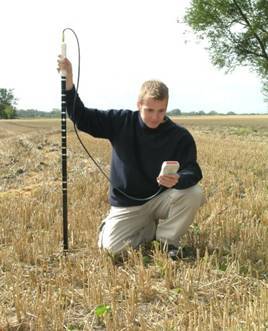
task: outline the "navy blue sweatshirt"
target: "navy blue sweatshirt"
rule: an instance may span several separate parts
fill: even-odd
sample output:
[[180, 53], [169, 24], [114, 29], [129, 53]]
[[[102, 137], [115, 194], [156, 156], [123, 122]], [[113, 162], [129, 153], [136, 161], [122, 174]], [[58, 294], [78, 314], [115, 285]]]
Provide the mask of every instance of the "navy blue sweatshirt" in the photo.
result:
[[156, 178], [159, 174], [163, 162], [169, 160], [176, 160], [180, 163], [180, 168], [178, 172], [180, 179], [174, 188], [179, 189], [184, 189], [195, 185], [202, 177], [202, 172], [196, 160], [197, 156], [196, 147], [193, 137], [186, 129], [176, 124], [167, 117], [156, 129], [152, 129], [146, 126], [142, 120], [139, 111], [123, 110], [108, 110], [106, 111], [86, 108], [77, 95], [75, 110], [73, 115], [73, 103], [75, 92], [74, 88], [67, 92], [67, 109], [69, 116], [79, 129], [95, 137], [108, 139], [112, 146], [112, 154], [110, 178], [112, 183], [109, 194], [109, 201], [112, 206], [118, 206], [122, 207], [140, 205], [146, 201], [137, 201], [129, 199], [119, 192], [116, 188], [118, 188], [129, 195], [139, 198], [143, 198], [153, 195], [159, 188]]

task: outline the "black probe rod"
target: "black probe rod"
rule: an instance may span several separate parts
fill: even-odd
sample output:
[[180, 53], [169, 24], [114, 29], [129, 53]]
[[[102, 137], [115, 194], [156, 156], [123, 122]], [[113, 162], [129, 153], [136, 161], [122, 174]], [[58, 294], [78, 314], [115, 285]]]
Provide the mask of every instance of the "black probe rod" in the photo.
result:
[[64, 250], [68, 250], [68, 225], [67, 190], [67, 133], [66, 110], [66, 77], [62, 75], [61, 78], [61, 135], [62, 157], [62, 184], [63, 218], [63, 248]]

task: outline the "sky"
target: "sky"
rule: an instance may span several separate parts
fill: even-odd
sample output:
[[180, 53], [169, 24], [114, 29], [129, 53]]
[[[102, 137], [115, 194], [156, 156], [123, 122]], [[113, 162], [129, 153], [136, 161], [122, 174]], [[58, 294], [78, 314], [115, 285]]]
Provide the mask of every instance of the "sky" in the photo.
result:
[[[65, 0], [47, 1], [33, 0], [2, 0], [0, 27], [1, 34], [0, 73], [0, 88], [12, 88], [18, 100], [17, 109], [36, 109], [49, 112], [54, 108], [60, 108], [60, 77], [57, 71], [57, 57], [60, 53], [62, 30], [68, 27], [75, 31], [79, 39], [81, 51], [81, 69], [79, 94], [86, 107], [105, 109], [136, 109], [136, 102], [139, 89], [144, 80], [159, 79], [166, 83], [170, 91], [170, 98], [168, 110], [178, 108], [185, 112], [198, 111], [202, 110], [206, 112], [213, 110], [223, 113], [231, 111], [238, 113], [266, 113], [268, 109], [261, 91], [260, 79], [246, 68], [242, 67], [229, 74], [212, 66], [204, 44], [198, 43], [191, 35], [185, 36], [183, 32], [186, 27], [177, 23], [177, 18], [183, 17], [186, 7], [190, 6], [190, 0], [80, 0], [73, 1]], [[74, 80], [77, 79], [77, 43], [71, 32], [65, 31], [65, 39], [67, 46], [67, 56], [73, 64]], [[191, 40], [185, 43], [186, 38]]]

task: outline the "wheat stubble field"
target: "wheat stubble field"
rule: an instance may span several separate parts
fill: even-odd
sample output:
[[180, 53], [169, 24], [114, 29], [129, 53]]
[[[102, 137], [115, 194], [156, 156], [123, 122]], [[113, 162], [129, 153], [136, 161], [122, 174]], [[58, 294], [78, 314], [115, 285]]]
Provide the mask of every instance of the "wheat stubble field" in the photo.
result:
[[[98, 226], [108, 210], [107, 194], [108, 184], [82, 150], [69, 123], [68, 147], [69, 213], [69, 236], [70, 252], [65, 256], [62, 251], [60, 120], [32, 120], [0, 121], [0, 330], [114, 330], [143, 331], [200, 330], [268, 330], [268, 116], [177, 118], [178, 122], [189, 128], [197, 142], [199, 159], [205, 177], [201, 183], [208, 201], [200, 210], [193, 225], [183, 240], [184, 244], [194, 247], [198, 257], [175, 262], [168, 260], [156, 245], [148, 253], [129, 251], [126, 261], [115, 265], [108, 256], [98, 251], [96, 243]], [[109, 172], [110, 148], [108, 142], [82, 135], [86, 145], [105, 170]]]

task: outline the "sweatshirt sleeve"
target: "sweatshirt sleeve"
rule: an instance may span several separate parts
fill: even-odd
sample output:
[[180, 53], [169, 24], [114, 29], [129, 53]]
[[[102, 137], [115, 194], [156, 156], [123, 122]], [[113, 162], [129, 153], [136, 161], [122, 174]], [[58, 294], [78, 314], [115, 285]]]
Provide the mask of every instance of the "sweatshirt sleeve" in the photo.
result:
[[[79, 96], [76, 92], [75, 87], [73, 87], [72, 90], [66, 91], [66, 100], [67, 112], [70, 118], [77, 127], [80, 130], [90, 134], [95, 137], [102, 138], [106, 138], [111, 140], [113, 135], [114, 129], [114, 121], [113, 121], [116, 111], [114, 110], [105, 111], [91, 108], [86, 108], [81, 100]], [[75, 106], [73, 105], [75, 101]]]
[[179, 157], [180, 168], [178, 172], [180, 178], [178, 182], [174, 188], [179, 189], [185, 189], [190, 187], [198, 183], [202, 178], [202, 172], [200, 167], [197, 161], [197, 154], [196, 145], [194, 140], [192, 136], [188, 132], [188, 134], [184, 139], [183, 147], [180, 148]]

